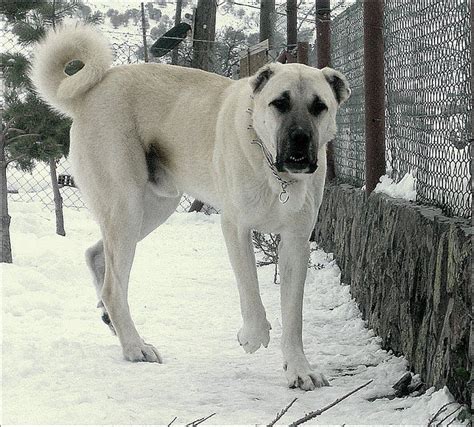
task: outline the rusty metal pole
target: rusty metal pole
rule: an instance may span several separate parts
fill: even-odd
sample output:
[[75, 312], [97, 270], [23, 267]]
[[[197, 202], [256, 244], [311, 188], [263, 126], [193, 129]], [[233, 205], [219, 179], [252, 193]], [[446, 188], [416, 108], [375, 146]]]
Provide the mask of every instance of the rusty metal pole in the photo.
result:
[[[474, 0], [471, 0], [470, 5], [470, 15], [471, 37], [471, 77], [470, 81], [471, 95], [471, 139], [470, 143], [471, 155], [472, 160], [474, 157], [474, 107], [473, 103], [474, 91]], [[471, 208], [471, 222], [474, 226], [474, 204]], [[474, 191], [474, 179], [471, 178], [471, 191]], [[474, 387], [474, 369], [471, 373], [471, 379]], [[471, 319], [471, 328], [474, 333], [474, 321]], [[471, 349], [474, 357], [474, 342]], [[474, 268], [472, 268], [472, 274], [474, 278]], [[474, 253], [473, 258], [474, 260]]]
[[364, 1], [364, 70], [365, 98], [366, 163], [365, 169], [366, 175], [366, 191], [369, 195], [376, 186], [380, 177], [386, 173], [385, 160], [385, 103], [384, 56], [383, 25], [383, 0]]
[[[331, 62], [330, 57], [330, 0], [316, 0], [316, 31], [317, 65], [319, 69], [330, 66]], [[327, 180], [330, 181], [334, 180], [336, 176], [335, 172], [334, 151], [333, 143], [331, 140], [327, 146]]]
[[317, 36], [316, 40], [317, 44], [317, 52], [318, 68], [323, 68], [331, 64], [330, 55], [330, 0], [316, 0], [316, 30]]
[[293, 55], [293, 51], [297, 46], [297, 0], [287, 0], [286, 4], [287, 22], [287, 50], [290, 54], [287, 55], [287, 63], [291, 63], [296, 62], [296, 55]]

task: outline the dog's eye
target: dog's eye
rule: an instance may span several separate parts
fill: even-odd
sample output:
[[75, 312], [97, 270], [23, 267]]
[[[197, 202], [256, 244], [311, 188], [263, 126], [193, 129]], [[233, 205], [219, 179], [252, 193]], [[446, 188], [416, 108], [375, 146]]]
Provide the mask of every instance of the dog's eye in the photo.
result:
[[291, 107], [289, 98], [284, 97], [286, 98], [279, 98], [271, 102], [270, 105], [275, 107], [280, 113], [284, 113], [289, 111]]
[[315, 100], [311, 105], [309, 109], [310, 113], [315, 116], [317, 116], [324, 111], [327, 110], [327, 105], [319, 100]]

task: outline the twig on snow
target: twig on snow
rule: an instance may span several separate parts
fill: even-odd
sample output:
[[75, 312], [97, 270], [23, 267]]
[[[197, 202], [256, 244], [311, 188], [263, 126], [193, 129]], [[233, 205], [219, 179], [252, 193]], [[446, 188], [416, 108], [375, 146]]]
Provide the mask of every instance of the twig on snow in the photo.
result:
[[369, 385], [374, 380], [371, 380], [366, 383], [360, 386], [338, 399], [333, 402], [325, 407], [309, 413], [303, 417], [294, 422], [289, 425], [291, 427], [297, 426], [306, 422], [320, 415], [324, 412], [340, 403], [342, 401], [363, 388]]
[[[451, 416], [460, 410], [463, 407], [459, 407], [457, 408], [446, 416], [438, 423], [437, 422], [437, 427], [439, 427], [443, 425], [441, 424]], [[451, 423], [455, 418], [454, 416], [453, 419], [449, 422]]]
[[449, 402], [451, 403], [447, 403], [440, 407], [433, 417], [429, 420], [427, 427], [432, 427], [438, 416], [445, 411], [447, 407], [451, 405], [457, 403], [455, 402]]
[[216, 413], [212, 413], [206, 417], [200, 418], [191, 422], [191, 423], [186, 424], [186, 427], [194, 427], [202, 423], [210, 418], [215, 415], [216, 415]]
[[273, 427], [283, 416], [295, 402], [296, 402], [297, 398], [294, 398], [291, 402], [276, 415], [275, 419], [274, 419], [266, 426], [269, 427]]
[[168, 424], [168, 427], [170, 427], [174, 422], [175, 421], [176, 421], [178, 417], [176, 416], [175, 416], [172, 421]]

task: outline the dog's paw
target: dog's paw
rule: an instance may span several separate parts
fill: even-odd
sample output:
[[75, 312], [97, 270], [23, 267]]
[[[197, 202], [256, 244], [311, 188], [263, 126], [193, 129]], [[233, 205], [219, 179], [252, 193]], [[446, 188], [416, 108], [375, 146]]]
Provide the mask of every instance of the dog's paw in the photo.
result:
[[329, 386], [329, 383], [322, 373], [312, 370], [304, 355], [303, 358], [298, 358], [290, 362], [285, 362], [284, 367], [289, 388], [299, 388], [306, 391], [315, 390], [313, 389], [325, 386]]
[[238, 340], [240, 344], [247, 353], [253, 353], [259, 349], [262, 344], [265, 348], [269, 345], [270, 337], [269, 331], [271, 330], [271, 325], [265, 318], [262, 322], [253, 324], [252, 325], [246, 324], [241, 328], [237, 335]]
[[162, 363], [162, 359], [156, 348], [153, 346], [144, 342], [140, 342], [142, 343], [130, 344], [123, 347], [123, 354], [125, 359], [129, 361], [136, 362], [143, 362]]

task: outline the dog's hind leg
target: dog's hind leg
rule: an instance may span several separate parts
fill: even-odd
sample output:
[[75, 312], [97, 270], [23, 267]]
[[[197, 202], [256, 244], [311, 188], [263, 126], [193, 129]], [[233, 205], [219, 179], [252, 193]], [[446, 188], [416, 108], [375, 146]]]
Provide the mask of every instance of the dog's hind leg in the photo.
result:
[[[175, 210], [180, 201], [181, 195], [174, 197], [157, 197], [156, 192], [152, 187], [153, 184], [148, 184], [144, 197], [144, 209], [139, 238], [141, 240], [165, 221]], [[108, 314], [102, 301], [102, 291], [104, 282], [105, 270], [105, 260], [103, 240], [100, 240], [86, 251], [86, 262], [92, 274], [95, 287], [99, 302], [98, 306], [102, 311], [102, 319], [109, 327], [114, 334], [116, 334], [115, 330]]]
[[135, 253], [136, 245], [139, 239], [143, 216], [143, 194], [138, 187], [128, 188], [128, 195], [119, 194], [107, 214], [100, 223], [102, 229], [105, 265], [105, 272], [101, 298], [120, 341], [125, 359], [133, 361], [161, 362], [161, 357], [153, 346], [144, 342], [138, 333], [132, 320], [128, 303], [128, 289], [130, 273]]
[[105, 273], [105, 260], [103, 240], [100, 240], [86, 251], [85, 258], [86, 256], [86, 262], [93, 276], [93, 281], [99, 301], [97, 307], [102, 310], [102, 315], [101, 317], [104, 323], [108, 325], [112, 332], [116, 334], [115, 330], [108, 314], [101, 299]]

